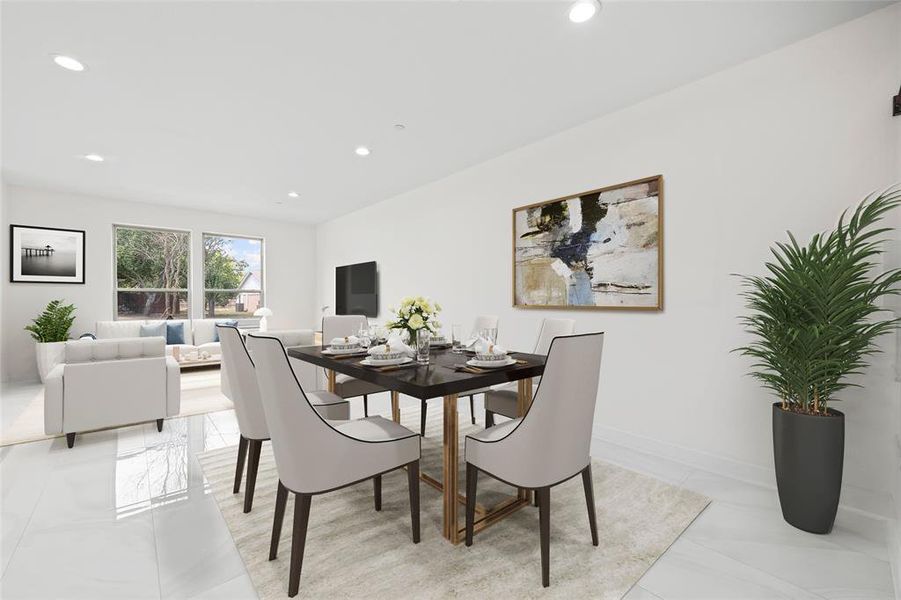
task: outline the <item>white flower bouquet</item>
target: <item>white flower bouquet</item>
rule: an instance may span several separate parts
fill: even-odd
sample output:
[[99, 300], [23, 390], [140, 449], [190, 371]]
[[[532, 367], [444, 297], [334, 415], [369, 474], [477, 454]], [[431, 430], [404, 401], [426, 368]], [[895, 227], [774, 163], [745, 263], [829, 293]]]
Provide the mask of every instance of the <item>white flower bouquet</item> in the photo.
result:
[[436, 318], [442, 309], [439, 304], [421, 296], [403, 298], [397, 311], [392, 307], [388, 308], [389, 312], [394, 313], [394, 317], [385, 324], [386, 329], [404, 331], [408, 333], [409, 343], [413, 344], [416, 340], [416, 332], [421, 329], [425, 329], [434, 334], [440, 331], [441, 324]]

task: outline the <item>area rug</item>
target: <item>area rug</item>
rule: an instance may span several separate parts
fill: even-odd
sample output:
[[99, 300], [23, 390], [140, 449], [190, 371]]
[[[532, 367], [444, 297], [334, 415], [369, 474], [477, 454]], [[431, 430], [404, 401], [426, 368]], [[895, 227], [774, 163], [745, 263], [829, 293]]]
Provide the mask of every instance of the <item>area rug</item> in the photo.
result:
[[[0, 447], [15, 444], [54, 438], [62, 435], [48, 435], [44, 434], [43, 387], [40, 383], [21, 387], [15, 390], [15, 408], [9, 405], [4, 398], [4, 406], [0, 407]], [[203, 369], [186, 370], [181, 373], [181, 400], [179, 417], [210, 413], [233, 408], [233, 403], [220, 392], [220, 369]]]
[[[451, 545], [442, 538], [442, 499], [440, 493], [429, 485], [421, 483], [421, 543], [412, 544], [406, 473], [399, 470], [383, 477], [383, 511], [373, 510], [372, 485], [368, 482], [313, 498], [299, 598], [481, 598], [500, 597], [621, 599], [663, 552], [669, 547], [710, 502], [701, 495], [598, 460], [592, 462], [600, 545], [592, 547], [585, 501], [579, 476], [551, 490], [550, 588], [541, 588], [538, 519], [538, 508], [526, 507], [475, 536], [473, 547]], [[201, 465], [261, 600], [287, 598], [293, 507], [293, 498], [289, 498], [277, 560], [268, 561], [277, 477], [269, 443], [263, 449], [252, 513], [242, 513], [243, 493], [232, 494], [236, 454], [235, 446], [201, 454]], [[441, 410], [432, 410], [439, 415], [429, 419], [421, 464], [423, 471], [439, 476], [441, 461]], [[492, 497], [513, 489], [480, 476], [478, 502], [491, 503]], [[418, 409], [403, 411], [402, 423], [416, 431], [419, 421]], [[461, 413], [461, 436], [479, 428], [468, 424]], [[461, 526], [464, 513], [460, 506]]]

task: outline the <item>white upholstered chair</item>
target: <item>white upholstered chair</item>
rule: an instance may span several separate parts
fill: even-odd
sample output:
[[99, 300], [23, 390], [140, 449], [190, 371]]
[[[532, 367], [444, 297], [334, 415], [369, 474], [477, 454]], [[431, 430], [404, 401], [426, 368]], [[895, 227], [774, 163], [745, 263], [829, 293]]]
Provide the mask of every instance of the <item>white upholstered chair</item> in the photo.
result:
[[[235, 326], [217, 325], [222, 351], [224, 376], [228, 378], [231, 395], [240, 432], [237, 461], [233, 493], [239, 493], [246, 458], [247, 460], [247, 477], [243, 509], [245, 513], [251, 512], [262, 445], [263, 441], [270, 439], [268, 427], [260, 398], [254, 363], [246, 348], [243, 338]], [[323, 391], [310, 392], [311, 404], [327, 419], [349, 419], [349, 406], [348, 402], [333, 394]]]
[[[357, 335], [361, 327], [368, 328], [368, 319], [362, 315], [337, 315], [323, 317], [322, 326], [322, 338], [324, 346], [328, 346], [332, 339], [345, 336]], [[345, 399], [362, 396], [364, 405], [364, 415], [368, 417], [368, 395], [385, 391], [386, 389], [372, 383], [360, 380], [344, 374], [336, 373], [335, 393]]]
[[536, 490], [539, 510], [542, 583], [545, 588], [549, 585], [550, 488], [581, 473], [586, 499], [593, 546], [598, 546], [598, 541], [589, 449], [596, 402], [604, 335], [600, 332], [554, 338], [551, 344], [544, 373], [532, 403], [525, 415], [465, 437], [466, 480], [466, 546], [472, 544], [478, 473], [482, 472], [515, 487]]
[[371, 479], [374, 486], [375, 510], [381, 510], [381, 475], [406, 466], [410, 498], [413, 543], [419, 543], [419, 478], [420, 436], [396, 423], [381, 417], [371, 417], [345, 422], [326, 421], [313, 407], [290, 367], [286, 353], [279, 340], [261, 333], [248, 335], [248, 347], [256, 365], [255, 371], [270, 435], [279, 480], [269, 560], [276, 558], [288, 493], [295, 494], [293, 537], [289, 579], [289, 597], [298, 592], [312, 496], [332, 491]]
[[[516, 418], [518, 414], [517, 398], [518, 398], [517, 384], [512, 383], [479, 390], [475, 393], [485, 393], [486, 427], [492, 427], [495, 423], [494, 415], [499, 414], [509, 418]], [[571, 319], [544, 319], [541, 324], [536, 344], [534, 350], [534, 354], [546, 355], [554, 338], [560, 336], [571, 335], [575, 330], [575, 321]], [[541, 377], [536, 377], [532, 383], [536, 389]]]
[[[472, 338], [480, 334], [483, 329], [498, 329], [499, 318], [494, 315], [478, 315], [475, 320], [471, 335]], [[476, 423], [474, 411], [474, 395], [485, 392], [481, 389], [471, 392], [467, 392], [460, 395], [469, 395], [469, 401], [472, 425]], [[421, 429], [420, 434], [425, 437], [425, 431], [427, 415], [427, 400], [423, 399], [421, 402]]]
[[165, 353], [165, 339], [160, 336], [98, 340], [86, 339], [65, 342], [64, 362], [52, 369], [45, 380], [44, 401], [44, 425], [46, 435], [65, 433], [68, 447], [73, 447], [77, 432], [132, 424], [155, 419], [158, 431], [162, 430], [164, 418], [178, 415], [180, 408], [180, 369], [178, 363]]

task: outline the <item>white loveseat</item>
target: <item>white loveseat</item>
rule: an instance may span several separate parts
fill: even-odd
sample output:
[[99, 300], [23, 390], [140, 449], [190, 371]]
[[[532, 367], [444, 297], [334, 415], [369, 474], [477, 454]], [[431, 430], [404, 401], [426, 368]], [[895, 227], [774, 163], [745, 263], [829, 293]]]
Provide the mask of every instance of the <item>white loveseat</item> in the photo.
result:
[[[182, 354], [196, 350], [202, 352], [208, 352], [214, 360], [221, 359], [221, 346], [216, 337], [215, 327], [217, 322], [221, 323], [225, 319], [195, 319], [191, 320], [171, 320], [167, 322], [184, 324], [184, 344], [177, 345]], [[97, 321], [95, 332], [98, 339], [140, 338], [142, 325], [156, 324], [164, 321], [158, 320], [123, 320], [119, 321]], [[166, 345], [166, 353], [171, 355], [176, 345]]]
[[164, 340], [159, 337], [144, 337], [107, 340], [80, 340], [65, 342], [64, 362], [50, 372], [45, 382], [44, 405], [45, 433], [49, 435], [66, 433], [69, 448], [73, 446], [76, 433], [103, 428], [156, 420], [158, 430], [162, 429], [163, 418], [177, 415], [180, 410], [180, 369], [176, 359], [166, 355]]

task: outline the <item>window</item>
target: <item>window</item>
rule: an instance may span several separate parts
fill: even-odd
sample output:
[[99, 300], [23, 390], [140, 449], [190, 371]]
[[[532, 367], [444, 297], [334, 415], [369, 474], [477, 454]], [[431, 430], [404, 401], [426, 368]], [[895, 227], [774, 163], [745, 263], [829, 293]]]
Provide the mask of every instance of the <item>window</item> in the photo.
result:
[[116, 290], [115, 295], [116, 319], [151, 319], [188, 318], [189, 303], [190, 233], [183, 231], [123, 226], [116, 225], [114, 229]]
[[253, 317], [253, 313], [263, 305], [263, 239], [257, 238], [203, 234], [204, 256], [204, 317], [244, 319]]

